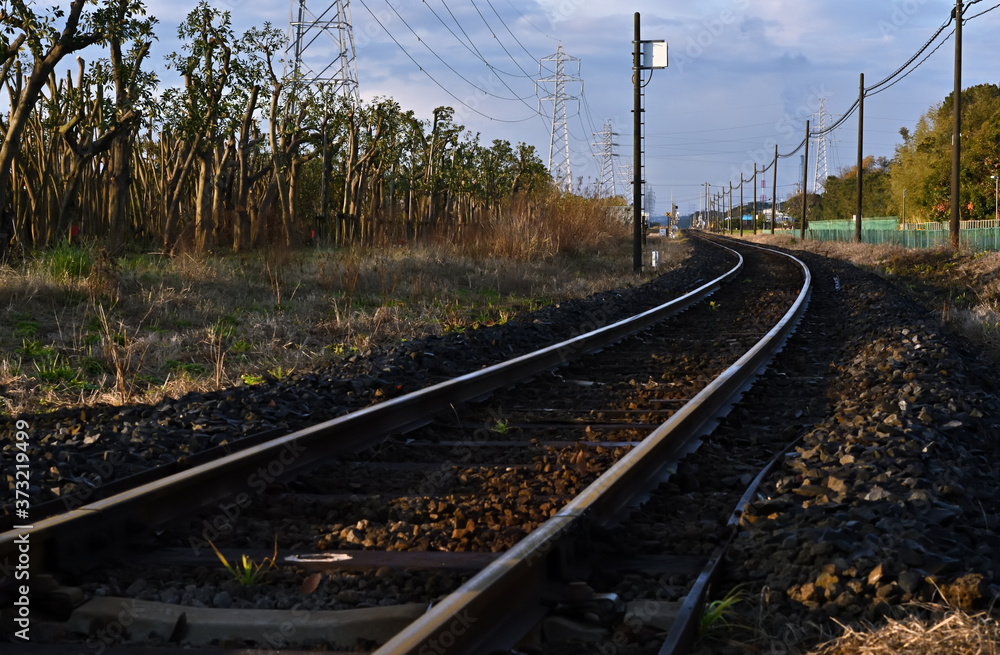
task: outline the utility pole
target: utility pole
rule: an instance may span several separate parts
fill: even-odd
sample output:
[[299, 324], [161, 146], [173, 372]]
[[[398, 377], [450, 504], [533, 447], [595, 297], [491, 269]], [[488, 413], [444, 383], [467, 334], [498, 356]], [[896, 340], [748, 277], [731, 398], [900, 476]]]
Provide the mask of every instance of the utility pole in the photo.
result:
[[808, 197], [807, 192], [808, 158], [808, 154], [810, 127], [810, 122], [807, 118], [806, 123], [806, 128], [805, 151], [803, 161], [803, 177], [802, 192], [803, 198], [802, 217], [800, 229], [800, 239], [804, 241], [807, 221], [807, 204]]
[[729, 215], [728, 222], [729, 232], [732, 233], [732, 216], [733, 212], [732, 195], [732, 189], [733, 187], [731, 179], [729, 182]]
[[708, 224], [707, 218], [708, 216], [708, 207], [709, 189], [709, 185], [707, 182], [703, 184], [705, 185], [704, 202], [705, 210], [706, 224]]
[[951, 195], [950, 238], [951, 247], [957, 250], [960, 246], [960, 178], [961, 156], [961, 95], [963, 4], [961, 0], [956, 0], [955, 15], [955, 52], [953, 101], [954, 121], [952, 155]]
[[771, 231], [772, 236], [775, 232], [776, 209], [777, 199], [777, 174], [778, 152], [778, 147], [776, 143], [775, 148], [775, 152], [773, 164], [774, 169], [773, 173], [772, 192]]
[[752, 204], [753, 210], [752, 215], [753, 235], [757, 235], [756, 213], [757, 215], [757, 192], [756, 194], [757, 172], [756, 164], [754, 161], [754, 172], [752, 190], [753, 188], [753, 195]]
[[[569, 96], [566, 91], [566, 84], [579, 82], [582, 89], [582, 80], [579, 76], [580, 59], [565, 54], [560, 41], [555, 54], [542, 58], [539, 62], [539, 72], [541, 76], [543, 62], [554, 62], [554, 75], [536, 80], [536, 85], [554, 83], [553, 93], [539, 99], [539, 104], [543, 101], [552, 101], [553, 105], [548, 163], [548, 171], [558, 187], [568, 193], [572, 187], [572, 175], [570, 163], [570, 147], [566, 101], [579, 100], [579, 96]], [[577, 75], [566, 75], [566, 62], [576, 62]]]
[[642, 151], [641, 147], [642, 129], [642, 83], [641, 58], [642, 50], [640, 24], [640, 13], [635, 11], [634, 18], [633, 88], [633, 159], [634, 163], [633, 178], [633, 268], [635, 273], [640, 273], [642, 269], [642, 164]]
[[858, 117], [858, 143], [857, 166], [857, 200], [855, 226], [855, 242], [860, 243], [862, 232], [863, 172], [863, 123], [865, 90], [864, 85], [864, 73], [860, 73], [860, 83]]
[[744, 210], [744, 197], [743, 195], [744, 183], [742, 171], [741, 170], [740, 193], [740, 201], [741, 209], [739, 218], [740, 230], [740, 236], [743, 237], [743, 218], [742, 218]]

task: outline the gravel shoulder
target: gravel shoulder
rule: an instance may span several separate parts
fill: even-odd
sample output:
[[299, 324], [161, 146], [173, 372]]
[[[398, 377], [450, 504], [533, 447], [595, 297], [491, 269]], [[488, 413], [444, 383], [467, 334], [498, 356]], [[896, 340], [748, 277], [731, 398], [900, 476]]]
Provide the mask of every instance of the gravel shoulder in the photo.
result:
[[[1000, 594], [997, 574], [1000, 563], [1000, 503], [995, 492], [1000, 458], [1000, 401], [997, 396], [996, 371], [971, 346], [940, 323], [940, 315], [920, 306], [884, 280], [844, 262], [801, 251], [795, 253], [811, 267], [815, 283], [810, 309], [801, 329], [789, 343], [784, 356], [800, 354], [813, 358], [816, 375], [833, 374], [797, 431], [802, 440], [771, 473], [745, 513], [717, 595], [738, 587], [742, 598], [729, 623], [738, 628], [716, 631], [702, 642], [700, 653], [800, 653], [843, 632], [842, 624], [860, 631], [891, 618], [928, 617], [942, 605], [972, 612], [988, 609]], [[749, 413], [781, 411], [778, 397], [772, 406], [749, 407]]]

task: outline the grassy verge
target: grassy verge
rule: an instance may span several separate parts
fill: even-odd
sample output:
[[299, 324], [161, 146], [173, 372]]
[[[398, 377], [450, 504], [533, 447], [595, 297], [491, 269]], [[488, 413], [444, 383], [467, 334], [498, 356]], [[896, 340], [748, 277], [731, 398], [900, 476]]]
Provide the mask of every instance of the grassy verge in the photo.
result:
[[1000, 252], [954, 252], [947, 248], [925, 249], [908, 249], [895, 246], [803, 241], [784, 235], [758, 235], [750, 240], [788, 248], [804, 250], [826, 256], [847, 260], [862, 268], [873, 272], [891, 281], [929, 309], [939, 315], [949, 328], [962, 335], [980, 348], [981, 352], [995, 363], [1000, 361]]
[[[474, 251], [466, 255], [458, 244], [437, 240], [434, 245], [388, 247], [377, 249], [306, 249], [221, 257], [145, 254], [109, 259], [98, 247], [61, 248], [40, 253], [14, 267], [0, 267], [0, 416], [77, 404], [155, 402], [166, 396], [262, 382], [405, 340], [499, 324], [550, 303], [644, 282], [632, 274], [627, 236], [619, 234], [590, 249], [567, 249], [496, 256], [484, 247], [481, 233]], [[661, 260], [661, 270], [683, 260], [684, 245], [677, 243]]]

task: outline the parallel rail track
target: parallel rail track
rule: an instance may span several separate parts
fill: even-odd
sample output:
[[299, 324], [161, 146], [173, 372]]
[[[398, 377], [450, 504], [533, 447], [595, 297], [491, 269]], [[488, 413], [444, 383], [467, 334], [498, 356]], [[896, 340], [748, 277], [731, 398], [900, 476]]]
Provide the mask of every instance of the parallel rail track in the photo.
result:
[[[254, 487], [261, 477], [286, 480], [322, 466], [333, 457], [368, 447], [396, 434], [428, 423], [462, 403], [483, 398], [528, 378], [538, 377], [585, 354], [605, 349], [707, 298], [725, 284], [738, 283], [743, 267], [743, 259], [723, 276], [675, 300], [637, 316], [528, 355], [273, 440], [114, 495], [65, 514], [36, 522], [31, 533], [34, 561], [51, 571], [73, 571], [102, 559], [136, 532], [149, 532], [191, 514], [193, 507], [208, 507]], [[545, 522], [383, 646], [379, 653], [442, 652], [481, 652], [487, 648], [511, 648], [513, 635], [521, 634], [540, 618], [551, 581], [566, 577], [566, 570], [576, 564], [579, 537], [600, 526], [610, 526], [622, 520], [623, 511], [664, 478], [664, 469], [681, 458], [741, 394], [779, 348], [805, 310], [810, 287], [809, 269], [797, 262], [803, 280], [789, 309], [761, 340], [686, 403], [661, 398], [668, 419], [638, 443], [609, 442], [628, 452]], [[0, 558], [16, 557], [16, 539], [20, 531], [12, 530], [0, 535]], [[606, 429], [622, 427], [614, 410], [605, 410]], [[471, 618], [476, 627], [457, 634], [456, 621]], [[518, 598], [535, 598], [535, 602], [510, 602], [516, 593]], [[521, 428], [538, 427], [523, 421]], [[621, 419], [635, 412], [621, 411]], [[525, 611], [510, 611], [512, 604]]]

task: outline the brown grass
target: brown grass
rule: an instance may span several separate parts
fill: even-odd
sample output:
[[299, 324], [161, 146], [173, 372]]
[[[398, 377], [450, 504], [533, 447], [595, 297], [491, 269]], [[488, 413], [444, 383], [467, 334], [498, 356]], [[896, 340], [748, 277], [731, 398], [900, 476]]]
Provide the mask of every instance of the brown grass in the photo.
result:
[[[99, 403], [155, 402], [166, 396], [260, 382], [267, 376], [279, 378], [400, 341], [497, 324], [550, 303], [645, 282], [652, 274], [636, 277], [631, 271], [631, 250], [626, 227], [596, 222], [593, 208], [573, 214], [544, 205], [530, 219], [523, 205], [482, 233], [460, 238], [379, 248], [276, 250], [236, 256], [137, 254], [112, 261], [95, 246], [42, 252], [14, 266], [0, 266], [0, 415], [15, 415], [68, 405]], [[661, 244], [660, 272], [683, 262], [687, 251], [683, 242]]]
[[895, 246], [793, 240], [787, 235], [767, 235], [747, 238], [757, 242], [806, 251], [849, 261], [858, 266], [876, 273], [894, 283], [939, 316], [951, 329], [967, 338], [994, 362], [1000, 362], [1000, 252], [975, 253], [964, 251], [954, 252], [947, 248], [909, 249]]
[[810, 651], [808, 655], [894, 655], [902, 653], [910, 655], [996, 655], [1000, 650], [1000, 621], [986, 613], [969, 614], [961, 610], [940, 606], [925, 606], [921, 610], [932, 613], [930, 617], [910, 616], [901, 620], [889, 619], [884, 626], [862, 630], [845, 627], [843, 635]]

